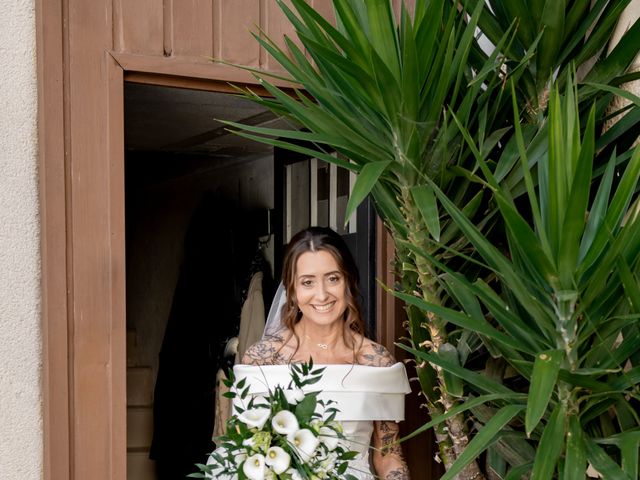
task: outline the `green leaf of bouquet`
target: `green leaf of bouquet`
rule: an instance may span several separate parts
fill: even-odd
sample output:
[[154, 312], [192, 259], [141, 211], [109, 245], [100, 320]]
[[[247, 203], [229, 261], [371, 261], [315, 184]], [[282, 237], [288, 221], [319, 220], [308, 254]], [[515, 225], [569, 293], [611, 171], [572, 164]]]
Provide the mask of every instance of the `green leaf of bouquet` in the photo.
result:
[[295, 413], [296, 417], [300, 423], [308, 423], [311, 419], [316, 407], [317, 402], [317, 398], [316, 394], [307, 394], [303, 400], [296, 405]]
[[346, 451], [348, 452], [344, 452], [341, 456], [341, 459], [346, 460], [351, 460], [357, 457], [359, 453], [355, 451]]

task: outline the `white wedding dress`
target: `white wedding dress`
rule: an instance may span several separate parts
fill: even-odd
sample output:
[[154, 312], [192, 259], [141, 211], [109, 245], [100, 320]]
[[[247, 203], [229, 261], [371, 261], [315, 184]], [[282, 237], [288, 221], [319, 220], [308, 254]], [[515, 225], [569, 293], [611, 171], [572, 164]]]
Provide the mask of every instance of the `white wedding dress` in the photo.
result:
[[[373, 421], [377, 420], [398, 422], [404, 420], [404, 396], [411, 391], [403, 363], [397, 363], [389, 367], [377, 367], [358, 365], [318, 365], [314, 367], [326, 367], [320, 381], [305, 388], [305, 390], [321, 392], [318, 398], [326, 401], [331, 400], [337, 403], [335, 407], [340, 410], [335, 419], [343, 423], [345, 437], [350, 441], [350, 449], [359, 452], [358, 456], [350, 462], [350, 468], [347, 472], [361, 480], [374, 480], [369, 458], [369, 447], [373, 431]], [[268, 389], [273, 389], [277, 384], [286, 389], [291, 380], [289, 367], [285, 365], [251, 366], [246, 365], [235, 365], [234, 372], [237, 381], [246, 377], [252, 395], [265, 395]]]

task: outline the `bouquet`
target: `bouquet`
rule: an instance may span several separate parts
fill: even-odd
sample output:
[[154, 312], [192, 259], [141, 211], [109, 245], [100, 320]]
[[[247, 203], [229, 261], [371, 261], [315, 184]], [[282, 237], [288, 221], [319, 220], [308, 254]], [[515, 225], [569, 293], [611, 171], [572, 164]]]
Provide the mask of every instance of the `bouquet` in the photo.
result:
[[236, 382], [232, 372], [224, 382], [231, 389], [225, 395], [234, 400], [234, 413], [227, 423], [227, 433], [219, 438], [218, 447], [210, 456], [206, 465], [196, 464], [200, 471], [188, 476], [194, 478], [226, 478], [232, 480], [301, 480], [334, 479], [356, 480], [354, 476], [346, 473], [351, 459], [356, 458], [357, 452], [347, 450], [341, 422], [334, 420], [338, 409], [334, 406], [335, 402], [317, 399], [319, 392], [304, 393], [303, 387], [317, 383], [321, 378], [325, 368], [314, 368], [311, 359], [309, 363], [291, 365], [291, 381], [286, 389], [278, 386], [272, 389], [267, 387], [268, 394], [264, 396], [251, 396], [245, 379]]

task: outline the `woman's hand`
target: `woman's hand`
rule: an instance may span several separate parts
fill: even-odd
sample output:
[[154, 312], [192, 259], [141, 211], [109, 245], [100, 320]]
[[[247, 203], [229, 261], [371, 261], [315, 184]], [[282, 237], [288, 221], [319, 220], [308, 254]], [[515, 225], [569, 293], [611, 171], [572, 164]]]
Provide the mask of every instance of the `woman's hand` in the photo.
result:
[[373, 457], [373, 463], [377, 475], [381, 478], [387, 480], [407, 480], [410, 478], [408, 468], [403, 458], [401, 446], [396, 442], [399, 438], [399, 427], [397, 423], [392, 421], [374, 421], [373, 446], [374, 446]]

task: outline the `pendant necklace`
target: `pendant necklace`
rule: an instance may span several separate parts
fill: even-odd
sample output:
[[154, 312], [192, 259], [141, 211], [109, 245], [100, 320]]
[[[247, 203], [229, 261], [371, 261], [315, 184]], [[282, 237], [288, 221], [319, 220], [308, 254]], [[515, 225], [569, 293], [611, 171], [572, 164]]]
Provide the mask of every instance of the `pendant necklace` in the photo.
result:
[[[328, 348], [328, 344], [322, 343], [316, 343], [316, 346], [324, 350], [327, 350]], [[306, 339], [313, 341], [309, 336], [305, 334]]]

